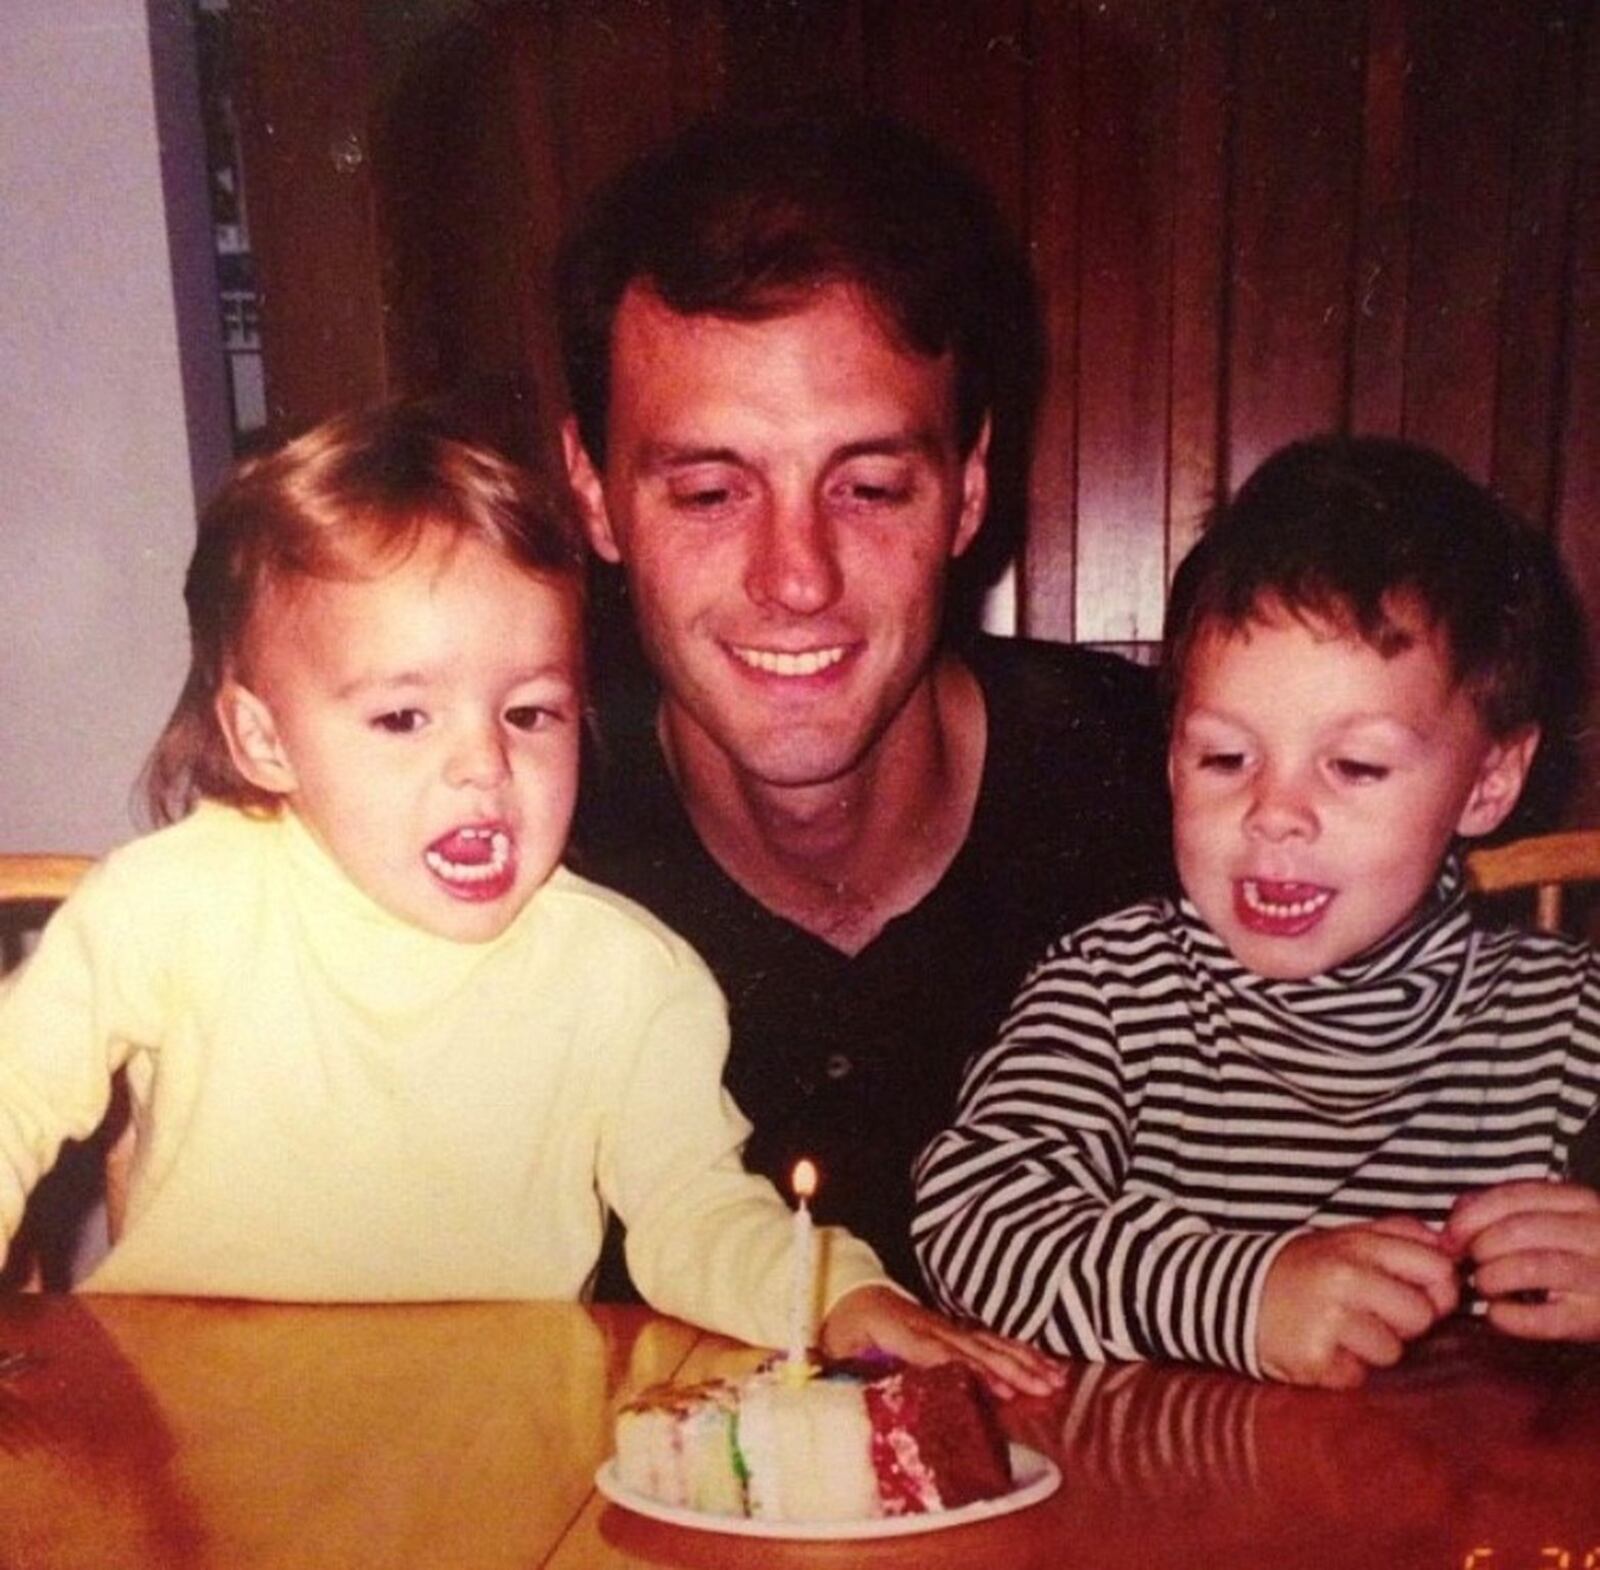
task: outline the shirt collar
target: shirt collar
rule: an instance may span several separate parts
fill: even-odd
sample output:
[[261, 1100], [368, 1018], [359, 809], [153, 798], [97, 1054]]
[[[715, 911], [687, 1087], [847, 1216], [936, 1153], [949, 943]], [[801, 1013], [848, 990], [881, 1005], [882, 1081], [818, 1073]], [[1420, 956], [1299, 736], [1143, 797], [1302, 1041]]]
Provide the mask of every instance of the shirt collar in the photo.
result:
[[1285, 980], [1261, 976], [1239, 963], [1186, 897], [1178, 903], [1180, 940], [1215, 984], [1248, 1000], [1291, 1036], [1366, 1050], [1411, 1046], [1439, 1032], [1450, 1014], [1470, 971], [1472, 922], [1460, 858], [1453, 853], [1446, 861], [1431, 893], [1408, 922], [1369, 948], [1327, 971], [1309, 978]]

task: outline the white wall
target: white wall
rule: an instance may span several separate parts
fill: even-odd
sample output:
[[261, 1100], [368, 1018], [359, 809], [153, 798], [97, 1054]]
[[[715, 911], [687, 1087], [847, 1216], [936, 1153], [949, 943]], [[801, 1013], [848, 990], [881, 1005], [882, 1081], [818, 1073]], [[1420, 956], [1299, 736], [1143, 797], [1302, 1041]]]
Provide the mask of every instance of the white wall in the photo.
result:
[[192, 542], [197, 492], [209, 493], [227, 457], [227, 405], [205, 206], [205, 180], [187, 0], [5, 0], [0, 36], [0, 850], [102, 850], [136, 831], [129, 801], [139, 768], [178, 691], [187, 661], [180, 584]]

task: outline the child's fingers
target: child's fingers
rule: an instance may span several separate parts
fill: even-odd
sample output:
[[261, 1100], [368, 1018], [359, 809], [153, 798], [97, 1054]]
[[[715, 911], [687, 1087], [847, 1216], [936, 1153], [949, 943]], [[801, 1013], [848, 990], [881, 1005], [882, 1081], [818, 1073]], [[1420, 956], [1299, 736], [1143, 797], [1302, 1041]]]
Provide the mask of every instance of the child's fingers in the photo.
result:
[[917, 1333], [931, 1354], [926, 1361], [958, 1360], [973, 1368], [997, 1396], [1006, 1399], [1014, 1395], [1052, 1395], [1065, 1383], [1066, 1371], [1059, 1361], [1026, 1344], [980, 1327], [959, 1324], [926, 1310], [917, 1311], [922, 1315], [916, 1326]]
[[1471, 1252], [1475, 1276], [1481, 1277], [1485, 1267], [1511, 1256], [1534, 1253], [1562, 1253], [1600, 1261], [1600, 1206], [1592, 1212], [1518, 1213], [1485, 1229], [1475, 1237]]
[[1459, 1260], [1461, 1253], [1460, 1247], [1439, 1228], [1408, 1214], [1397, 1214], [1378, 1218], [1366, 1224], [1372, 1232], [1400, 1238], [1432, 1248], [1454, 1261]]
[[1539, 1303], [1525, 1303], [1500, 1299], [1490, 1303], [1486, 1316], [1491, 1326], [1504, 1333], [1530, 1340], [1575, 1340], [1592, 1341], [1600, 1339], [1600, 1296], [1582, 1293], [1565, 1294], [1557, 1292]]
[[1366, 1224], [1368, 1229], [1379, 1234], [1397, 1237], [1435, 1248], [1442, 1247], [1440, 1234], [1417, 1217], [1405, 1214], [1394, 1214], [1378, 1218]]
[[1340, 1346], [1334, 1348], [1325, 1359], [1320, 1369], [1309, 1377], [1297, 1378], [1293, 1382], [1334, 1390], [1349, 1390], [1358, 1388], [1363, 1384], [1372, 1365], [1346, 1348]]
[[1399, 1360], [1406, 1342], [1424, 1333], [1455, 1305], [1459, 1292], [1455, 1263], [1428, 1233], [1425, 1241], [1402, 1221], [1388, 1226], [1365, 1224], [1299, 1233], [1282, 1249], [1266, 1274], [1260, 1308], [1257, 1348], [1262, 1369], [1273, 1378], [1345, 1389], [1360, 1383], [1367, 1368], [1389, 1366]]
[[1021, 1378], [1044, 1380], [1051, 1391], [1066, 1383], [1067, 1370], [1060, 1360], [1026, 1343], [1005, 1337], [981, 1327], [973, 1326], [967, 1331], [976, 1345], [985, 1349], [1003, 1366], [1015, 1369]]
[[1346, 1309], [1339, 1312], [1329, 1338], [1318, 1345], [1314, 1335], [1310, 1343], [1297, 1351], [1283, 1370], [1270, 1370], [1277, 1377], [1289, 1377], [1293, 1382], [1331, 1389], [1353, 1389], [1362, 1385], [1370, 1369], [1394, 1366], [1403, 1355], [1407, 1339], [1377, 1314]]
[[1061, 1387], [1066, 1373], [1058, 1363], [1030, 1347], [984, 1329], [959, 1325], [884, 1286], [864, 1286], [842, 1297], [823, 1324], [823, 1345], [831, 1355], [852, 1356], [873, 1347], [920, 1366], [956, 1360], [972, 1367], [994, 1393], [1003, 1399], [1019, 1394], [1048, 1396]]
[[1004, 1399], [1017, 1395], [1050, 1396], [1065, 1383], [1066, 1371], [1060, 1363], [1029, 1347], [982, 1330], [964, 1330], [951, 1327], [939, 1333], [939, 1338], [955, 1357], [974, 1369], [996, 1395]]
[[1555, 1213], [1600, 1215], [1600, 1194], [1583, 1184], [1539, 1181], [1518, 1181], [1471, 1192], [1458, 1199], [1447, 1222], [1444, 1235], [1448, 1246], [1476, 1253], [1476, 1240], [1488, 1229], [1519, 1215], [1543, 1215]]
[[[1454, 1306], [1459, 1290], [1453, 1268], [1446, 1260], [1442, 1277], [1431, 1262], [1420, 1264], [1409, 1255], [1385, 1250], [1386, 1256], [1372, 1261], [1378, 1268], [1367, 1271], [1343, 1297], [1355, 1323], [1371, 1317], [1398, 1336], [1408, 1340], [1422, 1334]], [[1341, 1342], [1366, 1358], [1365, 1338], [1360, 1344], [1341, 1333]], [[1397, 1345], [1382, 1367], [1398, 1359], [1401, 1350]]]
[[[1394, 1366], [1403, 1355], [1407, 1339], [1421, 1330], [1398, 1333], [1392, 1321], [1371, 1313], [1357, 1313], [1350, 1315], [1340, 1328], [1339, 1345], [1345, 1353], [1359, 1361], [1363, 1369]], [[1425, 1329], [1431, 1320], [1424, 1321], [1420, 1328]]]
[[[1439, 1318], [1451, 1312], [1459, 1302], [1460, 1285], [1454, 1258], [1439, 1246], [1431, 1231], [1425, 1243], [1391, 1233], [1384, 1223], [1376, 1223], [1368, 1230], [1372, 1235], [1362, 1247], [1368, 1261], [1379, 1272], [1373, 1286], [1407, 1287], [1422, 1295], [1426, 1301], [1425, 1318], [1408, 1334], [1419, 1334]], [[1397, 1312], [1405, 1312], [1407, 1325], [1417, 1318], [1417, 1313], [1405, 1311], [1406, 1299], [1393, 1298]], [[1380, 1303], [1372, 1303], [1373, 1311], [1382, 1312]], [[1387, 1320], [1399, 1328], [1399, 1320]]]
[[1600, 1299], [1600, 1254], [1562, 1247], [1552, 1240], [1548, 1246], [1526, 1248], [1498, 1255], [1475, 1269], [1472, 1282], [1480, 1295], [1493, 1299], [1512, 1293], [1538, 1291], [1589, 1294]]

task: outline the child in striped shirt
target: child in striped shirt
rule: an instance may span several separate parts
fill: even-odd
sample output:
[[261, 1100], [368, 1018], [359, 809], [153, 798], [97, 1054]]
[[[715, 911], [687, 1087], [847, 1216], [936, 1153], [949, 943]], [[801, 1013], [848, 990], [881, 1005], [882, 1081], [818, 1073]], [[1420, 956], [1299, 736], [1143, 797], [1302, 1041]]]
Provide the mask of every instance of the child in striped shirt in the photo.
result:
[[1169, 762], [1181, 899], [1140, 904], [1058, 941], [1027, 980], [995, 1044], [969, 1064], [955, 1122], [918, 1159], [914, 1244], [939, 1301], [1052, 1351], [1091, 1358], [1186, 1358], [1298, 1383], [1352, 1387], [1457, 1308], [1467, 1282], [1499, 1331], [1531, 1338], [1600, 1340], [1600, 1194], [1570, 1175], [1574, 1146], [1600, 1101], [1600, 959], [1566, 938], [1479, 927], [1466, 905], [1458, 843], [1499, 828], [1517, 803], [1538, 745], [1560, 716], [1574, 622], [1549, 549], [1443, 458], [1393, 440], [1332, 438], [1298, 443], [1269, 459], [1214, 521], [1177, 576], [1168, 615], [1166, 673], [1173, 704]]

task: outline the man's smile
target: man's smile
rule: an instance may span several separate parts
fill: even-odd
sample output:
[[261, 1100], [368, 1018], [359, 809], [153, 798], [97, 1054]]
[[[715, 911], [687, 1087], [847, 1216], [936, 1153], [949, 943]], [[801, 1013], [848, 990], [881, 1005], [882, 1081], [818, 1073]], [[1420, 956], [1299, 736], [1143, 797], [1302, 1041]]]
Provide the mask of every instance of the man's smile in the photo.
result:
[[783, 677], [803, 677], [812, 676], [839, 664], [850, 652], [849, 646], [840, 644], [797, 651], [778, 650], [730, 643], [725, 646], [735, 659], [754, 670]]

